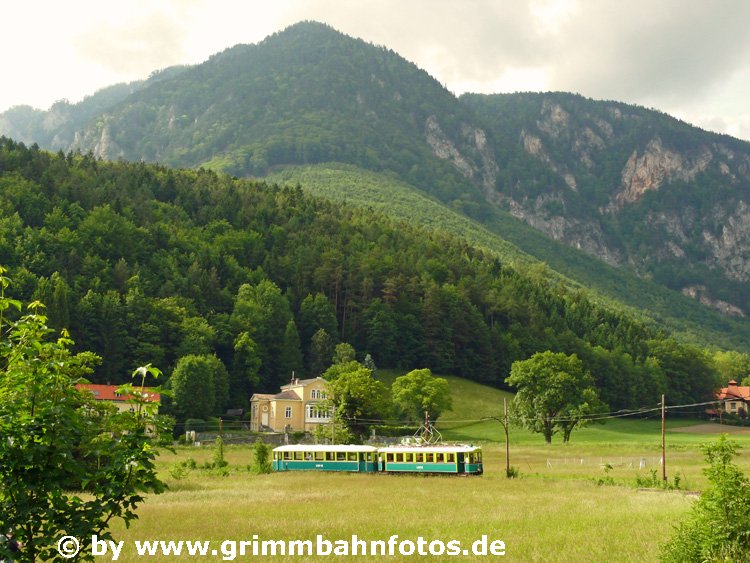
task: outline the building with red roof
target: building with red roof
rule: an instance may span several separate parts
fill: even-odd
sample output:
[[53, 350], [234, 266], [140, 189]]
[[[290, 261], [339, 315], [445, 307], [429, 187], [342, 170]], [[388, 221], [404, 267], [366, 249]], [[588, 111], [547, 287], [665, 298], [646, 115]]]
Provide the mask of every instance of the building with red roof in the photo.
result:
[[[108, 402], [116, 406], [119, 412], [127, 411], [131, 409], [132, 405], [129, 401], [133, 395], [118, 393], [120, 386], [116, 385], [90, 384], [77, 384], [76, 388], [80, 390], [89, 390], [93, 395], [95, 400]], [[143, 388], [145, 402], [153, 403], [156, 409], [160, 403], [160, 393], [150, 392], [149, 388]]]
[[717, 409], [708, 409], [708, 414], [716, 415], [729, 414], [734, 414], [741, 417], [746, 417], [750, 408], [750, 386], [739, 386], [735, 380], [729, 380], [727, 387], [721, 389], [715, 393], [716, 400], [720, 402]]

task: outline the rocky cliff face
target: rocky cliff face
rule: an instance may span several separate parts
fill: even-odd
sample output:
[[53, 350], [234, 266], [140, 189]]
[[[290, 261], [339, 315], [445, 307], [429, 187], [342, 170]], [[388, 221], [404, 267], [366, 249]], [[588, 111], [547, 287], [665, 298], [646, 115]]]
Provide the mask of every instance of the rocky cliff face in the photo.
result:
[[634, 149], [621, 173], [622, 180], [620, 189], [613, 198], [613, 205], [615, 209], [621, 208], [625, 205], [636, 203], [650, 190], [658, 190], [663, 184], [678, 180], [688, 182], [693, 181], [698, 173], [705, 171], [714, 156], [707, 147], [700, 147], [694, 155], [685, 154], [664, 147], [661, 139], [657, 136], [648, 143], [641, 153], [638, 149]]
[[[526, 157], [533, 160], [522, 171], [533, 169], [533, 173], [498, 181], [486, 198], [538, 230], [615, 266], [631, 268], [641, 276], [653, 278], [712, 308], [733, 316], [750, 314], [750, 292], [746, 286], [750, 276], [750, 144], [700, 130], [656, 112], [612, 102], [597, 102], [566, 94], [528, 95], [473, 97], [467, 102], [488, 124], [492, 138], [502, 140], [494, 154], [510, 156], [510, 160], [495, 159], [499, 171]], [[511, 110], [517, 115], [502, 115]]]

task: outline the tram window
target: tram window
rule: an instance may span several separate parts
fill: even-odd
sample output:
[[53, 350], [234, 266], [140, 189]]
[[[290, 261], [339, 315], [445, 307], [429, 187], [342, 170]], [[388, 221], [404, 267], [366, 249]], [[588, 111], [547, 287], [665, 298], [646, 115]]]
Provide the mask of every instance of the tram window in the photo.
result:
[[290, 460], [291, 458], [291, 452], [283, 452], [283, 459], [286, 460]]
[[278, 452], [274, 452], [273, 454], [273, 458], [274, 460], [278, 460], [279, 459], [279, 455]]
[[335, 456], [334, 452], [326, 452], [326, 460], [329, 461], [334, 461], [335, 457]]
[[435, 456], [436, 457], [435, 462], [438, 463], [442, 463], [445, 461], [444, 458], [444, 454], [442, 453], [436, 453]]
[[387, 453], [386, 456], [386, 461], [389, 462], [393, 462], [394, 460], [394, 454], [392, 453]]
[[426, 456], [426, 462], [429, 463], [434, 463], [434, 458], [435, 454], [433, 453], [427, 453]]
[[324, 461], [325, 459], [325, 452], [315, 452], [314, 457], [315, 460], [318, 461]]
[[302, 460], [303, 458], [303, 452], [299, 451], [295, 451], [297, 452], [294, 452], [294, 460]]
[[454, 463], [455, 461], [455, 454], [453, 453], [447, 453], [446, 456], [447, 459], [445, 460], [449, 463]]
[[371, 461], [373, 460], [373, 456], [372, 452], [368, 452], [364, 454], [366, 462], [367, 461]]
[[346, 456], [345, 452], [337, 452], [336, 455], [336, 460], [339, 461], [345, 461], [346, 457]]
[[347, 457], [348, 461], [357, 461], [357, 453], [355, 452], [348, 452]]

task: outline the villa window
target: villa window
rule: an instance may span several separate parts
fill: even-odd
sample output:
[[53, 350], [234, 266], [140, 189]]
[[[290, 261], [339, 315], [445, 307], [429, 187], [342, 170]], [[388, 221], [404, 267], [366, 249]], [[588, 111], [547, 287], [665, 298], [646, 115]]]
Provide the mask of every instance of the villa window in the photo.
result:
[[287, 419], [291, 419], [292, 417], [292, 407], [286, 407], [285, 412], [285, 418]]

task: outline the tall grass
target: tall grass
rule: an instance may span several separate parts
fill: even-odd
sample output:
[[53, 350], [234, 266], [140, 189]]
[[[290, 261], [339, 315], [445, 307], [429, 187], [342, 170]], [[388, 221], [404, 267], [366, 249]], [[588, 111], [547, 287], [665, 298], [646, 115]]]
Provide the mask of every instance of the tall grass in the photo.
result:
[[[567, 474], [558, 468], [546, 471], [537, 447], [520, 450], [522, 478], [509, 480], [502, 477], [502, 456], [500, 447], [490, 446], [486, 449], [486, 475], [474, 478], [395, 476], [319, 473], [281, 473], [255, 476], [244, 468], [250, 460], [250, 447], [227, 447], [227, 459], [233, 469], [227, 478], [197, 470], [179, 481], [170, 480], [171, 492], [149, 499], [139, 511], [139, 520], [128, 529], [116, 528], [116, 538], [127, 541], [120, 560], [137, 561], [132, 540], [210, 540], [218, 546], [222, 540], [281, 539], [310, 539], [321, 533], [329, 540], [347, 539], [354, 535], [366, 540], [387, 539], [395, 533], [400, 539], [460, 540], [465, 548], [483, 535], [506, 542], [508, 561], [652, 561], [660, 545], [670, 535], [673, 523], [686, 513], [692, 499], [682, 494], [638, 492], [634, 487], [602, 487], [583, 475]], [[164, 453], [159, 462], [164, 466], [192, 455], [199, 464], [210, 456], [208, 449], [183, 449], [174, 454]], [[599, 467], [591, 466], [592, 475], [600, 472]], [[524, 466], [527, 460], [533, 472]], [[409, 559], [397, 556], [394, 561]]]

